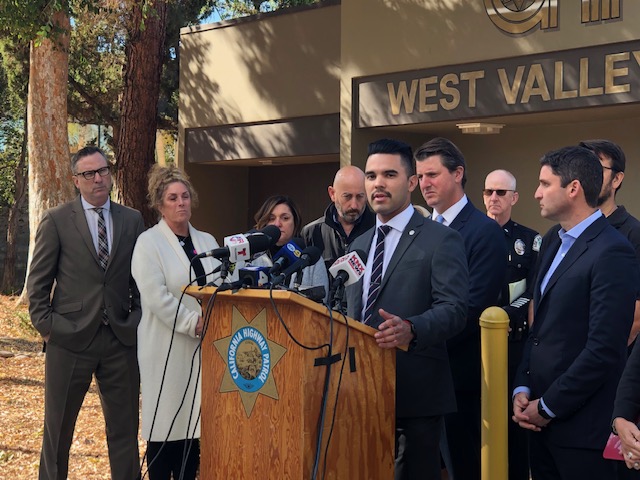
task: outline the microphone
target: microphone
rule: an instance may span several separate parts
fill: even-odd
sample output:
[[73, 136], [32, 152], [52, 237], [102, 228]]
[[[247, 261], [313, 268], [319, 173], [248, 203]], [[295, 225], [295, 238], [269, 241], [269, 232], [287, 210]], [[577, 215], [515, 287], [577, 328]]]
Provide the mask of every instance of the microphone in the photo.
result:
[[297, 261], [290, 265], [281, 273], [272, 279], [272, 284], [277, 285], [282, 283], [291, 275], [295, 272], [303, 269], [308, 266], [316, 263], [321, 257], [322, 251], [317, 247], [312, 245], [307, 247], [301, 252], [301, 256]]
[[287, 266], [297, 261], [301, 257], [302, 252], [298, 245], [305, 243], [300, 239], [294, 238], [283, 246], [281, 248], [273, 257], [273, 265], [269, 271], [270, 276], [276, 276]]
[[269, 285], [269, 267], [247, 266], [239, 269], [239, 278], [246, 287], [265, 288]]
[[275, 245], [278, 241], [280, 239], [281, 233], [278, 227], [274, 225], [266, 225], [263, 229], [259, 230], [252, 230], [245, 234], [248, 236], [261, 235], [265, 235], [271, 239], [272, 241], [271, 245]]
[[[220, 259], [227, 259], [234, 264], [239, 260], [248, 260], [251, 256], [251, 252], [262, 252], [268, 249], [278, 241], [280, 232], [278, 228], [274, 226], [269, 226], [266, 228], [256, 233], [245, 235], [241, 234], [225, 237], [224, 242], [225, 246], [201, 253], [196, 256], [197, 258], [210, 257], [214, 257]], [[278, 230], [277, 239], [274, 230], [268, 227], [272, 227]]]
[[362, 258], [366, 258], [366, 254], [361, 250], [354, 250], [337, 259], [329, 269], [329, 273], [333, 276], [334, 280], [332, 284], [332, 290], [336, 290], [341, 286], [349, 286], [356, 282], [364, 275], [365, 269], [365, 264], [362, 260]]
[[230, 283], [223, 283], [218, 289], [218, 291], [236, 290], [244, 287], [253, 288], [267, 288], [269, 280], [269, 276], [268, 273], [269, 267], [264, 267], [249, 266], [238, 269], [238, 280]]

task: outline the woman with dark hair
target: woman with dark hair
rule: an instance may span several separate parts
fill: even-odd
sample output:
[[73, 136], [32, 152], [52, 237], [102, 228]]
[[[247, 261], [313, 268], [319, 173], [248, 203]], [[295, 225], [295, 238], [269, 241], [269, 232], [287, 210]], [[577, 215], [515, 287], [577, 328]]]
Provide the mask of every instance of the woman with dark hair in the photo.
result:
[[[281, 247], [289, 242], [294, 238], [301, 236], [302, 218], [298, 208], [290, 197], [283, 195], [276, 195], [268, 198], [254, 216], [256, 229], [261, 229], [269, 225], [275, 225], [280, 229], [281, 235], [278, 243], [264, 255], [250, 262], [255, 266], [272, 266], [272, 258]], [[329, 284], [327, 271], [322, 258], [315, 263], [303, 269], [300, 285], [306, 287], [323, 286], [328, 293]], [[290, 281], [290, 286], [293, 286], [293, 277]]]

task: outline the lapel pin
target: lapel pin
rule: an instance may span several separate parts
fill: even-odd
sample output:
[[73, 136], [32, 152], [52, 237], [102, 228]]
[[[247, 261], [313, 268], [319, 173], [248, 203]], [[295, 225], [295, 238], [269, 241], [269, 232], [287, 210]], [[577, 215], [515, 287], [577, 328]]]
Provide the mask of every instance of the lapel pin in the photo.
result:
[[414, 230], [410, 230], [408, 233], [410, 236], [414, 235], [415, 231]]

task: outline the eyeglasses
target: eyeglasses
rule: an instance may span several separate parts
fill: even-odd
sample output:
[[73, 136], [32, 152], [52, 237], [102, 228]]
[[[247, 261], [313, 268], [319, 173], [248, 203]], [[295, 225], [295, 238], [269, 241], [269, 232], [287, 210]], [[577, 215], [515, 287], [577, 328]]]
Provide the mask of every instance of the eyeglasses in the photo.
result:
[[110, 173], [110, 168], [111, 167], [107, 166], [96, 170], [90, 170], [74, 174], [73, 176], [77, 176], [81, 175], [87, 180], [93, 180], [95, 177], [96, 172], [100, 177], [105, 177], [109, 175]]
[[483, 189], [483, 195], [486, 196], [490, 196], [495, 192], [498, 196], [502, 197], [506, 195], [507, 192], [515, 192], [515, 190], [499, 189]]
[[614, 168], [602, 165], [603, 170], [604, 169], [611, 170], [612, 172], [616, 172], [616, 173], [619, 171]]

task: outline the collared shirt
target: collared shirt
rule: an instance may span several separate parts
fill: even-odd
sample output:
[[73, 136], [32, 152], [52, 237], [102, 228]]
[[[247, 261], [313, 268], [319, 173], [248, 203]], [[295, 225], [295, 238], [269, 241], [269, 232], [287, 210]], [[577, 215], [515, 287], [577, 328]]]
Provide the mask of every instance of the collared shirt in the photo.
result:
[[[384, 224], [376, 217], [375, 233], [373, 237], [372, 242], [366, 262], [366, 266], [372, 266], [374, 258], [378, 227], [383, 225], [387, 225], [391, 227], [385, 238], [385, 243], [382, 272], [382, 279], [386, 272], [386, 270], [404, 231], [415, 211], [411, 203], [405, 210], [395, 216], [388, 222]], [[365, 268], [365, 272], [363, 278], [362, 307], [361, 318], [364, 318], [364, 311], [368, 295], [371, 276], [371, 268]]]
[[435, 221], [439, 214], [444, 218], [443, 225], [448, 226], [452, 223], [468, 202], [466, 194], [463, 194], [462, 198], [457, 202], [450, 207], [444, 212], [438, 212], [435, 208], [430, 218]]
[[560, 238], [562, 243], [555, 256], [541, 283], [541, 291], [543, 294], [551, 277], [557, 268], [577, 239], [592, 223], [602, 216], [602, 212], [598, 209], [592, 214], [576, 225], [568, 231], [565, 231], [563, 227], [557, 232]]
[[113, 234], [112, 221], [110, 213], [110, 199], [107, 199], [106, 203], [100, 207], [95, 207], [87, 202], [82, 196], [81, 201], [87, 222], [96, 252], [98, 252], [98, 222], [99, 216], [95, 209], [96, 208], [101, 208], [103, 209], [102, 213], [104, 218], [107, 231], [108, 245], [109, 253], [111, 253]]
[[[602, 212], [598, 209], [592, 214], [566, 232], [562, 227], [558, 232], [562, 244], [555, 256], [553, 261], [541, 283], [541, 292], [544, 292], [549, 280], [559, 264], [580, 235], [593, 223], [602, 216]], [[513, 397], [523, 391], [529, 399], [531, 390], [527, 386], [517, 386], [513, 392]], [[541, 406], [550, 417], [555, 418], [556, 416], [551, 409], [547, 406], [542, 397], [540, 399]]]

